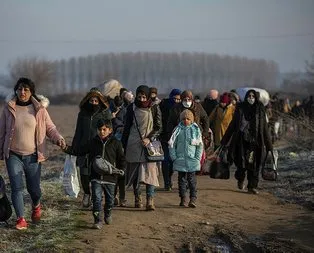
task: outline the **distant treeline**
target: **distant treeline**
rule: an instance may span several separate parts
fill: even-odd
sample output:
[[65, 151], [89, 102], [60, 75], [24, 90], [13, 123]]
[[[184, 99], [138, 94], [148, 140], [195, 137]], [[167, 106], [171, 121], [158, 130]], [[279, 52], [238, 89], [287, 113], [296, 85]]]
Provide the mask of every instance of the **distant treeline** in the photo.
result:
[[119, 80], [124, 86], [134, 91], [139, 84], [144, 84], [157, 87], [161, 93], [167, 93], [171, 88], [193, 89], [199, 92], [206, 91], [210, 88], [218, 88], [220, 91], [242, 86], [253, 86], [270, 89], [275, 88], [279, 72], [279, 68], [277, 63], [273, 61], [267, 61], [263, 59], [250, 59], [243, 57], [201, 53], [170, 53], [138, 52], [136, 53], [128, 52], [126, 53], [112, 53], [92, 55], [85, 57], [74, 57], [67, 60], [60, 60], [53, 62], [54, 69], [55, 67], [52, 93], [57, 94], [85, 91], [111, 78]]

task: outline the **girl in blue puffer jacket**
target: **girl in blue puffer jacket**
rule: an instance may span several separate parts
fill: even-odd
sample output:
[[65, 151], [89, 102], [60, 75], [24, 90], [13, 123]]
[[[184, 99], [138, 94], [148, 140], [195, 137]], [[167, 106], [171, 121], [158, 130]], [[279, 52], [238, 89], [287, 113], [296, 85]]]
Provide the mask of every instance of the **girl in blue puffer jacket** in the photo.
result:
[[176, 128], [175, 128], [169, 141], [169, 150], [170, 156], [173, 162], [173, 167], [174, 171], [178, 171], [178, 179], [179, 195], [181, 199], [180, 206], [186, 206], [186, 198], [187, 184], [190, 191], [190, 200], [188, 206], [194, 208], [196, 207], [197, 192], [196, 185], [196, 171], [200, 171], [200, 162], [203, 150], [203, 146], [202, 137], [201, 131], [199, 127], [194, 121], [194, 116], [192, 111], [186, 108], [180, 115], [180, 122]]

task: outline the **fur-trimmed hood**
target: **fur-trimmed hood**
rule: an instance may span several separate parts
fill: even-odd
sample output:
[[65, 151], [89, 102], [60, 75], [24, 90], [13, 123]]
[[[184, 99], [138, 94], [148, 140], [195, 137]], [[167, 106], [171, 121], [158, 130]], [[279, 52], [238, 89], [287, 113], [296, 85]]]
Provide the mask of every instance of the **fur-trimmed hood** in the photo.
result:
[[80, 109], [82, 109], [89, 100], [92, 97], [96, 97], [98, 98], [100, 103], [104, 108], [108, 108], [108, 102], [106, 98], [100, 91], [92, 90], [93, 91], [89, 91], [81, 101], [79, 105]]
[[[40, 100], [37, 100], [33, 95], [31, 98], [33, 103], [35, 104], [43, 107], [46, 108], [49, 106], [50, 102], [48, 98], [42, 95], [36, 95], [36, 97]], [[16, 102], [17, 97], [16, 96], [14, 93], [12, 93], [6, 96], [5, 102], [9, 104], [9, 105], [13, 103], [15, 104]]]

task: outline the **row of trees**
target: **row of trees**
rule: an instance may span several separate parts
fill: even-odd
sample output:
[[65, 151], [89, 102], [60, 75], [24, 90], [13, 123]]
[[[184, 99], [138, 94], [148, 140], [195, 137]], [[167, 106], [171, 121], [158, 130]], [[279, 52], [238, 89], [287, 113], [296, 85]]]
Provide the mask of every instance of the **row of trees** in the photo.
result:
[[198, 92], [207, 92], [211, 88], [217, 88], [221, 91], [246, 85], [267, 88], [274, 88], [276, 84], [279, 72], [278, 64], [273, 61], [268, 61], [261, 59], [249, 59], [244, 57], [232, 56], [224, 56], [215, 54], [195, 53], [163, 53], [141, 52], [133, 53], [130, 52], [126, 53], [113, 53], [93, 55], [85, 57], [75, 57], [65, 60], [51, 61], [37, 58], [37, 57], [18, 59], [10, 65], [10, 76], [14, 81], [20, 76], [28, 76], [34, 80], [39, 87], [50, 95], [77, 92], [84, 92], [91, 87], [96, 86], [105, 81], [111, 78], [119, 80], [126, 87], [133, 90], [141, 83], [145, 83], [150, 86], [155, 86], [159, 89], [160, 93], [168, 93], [169, 90], [175, 87], [183, 89], [192, 89]]
[[310, 60], [305, 61], [305, 70], [304, 72], [298, 71], [296, 71], [285, 74], [282, 84], [282, 88], [286, 91], [297, 93], [301, 93], [314, 94], [314, 52], [312, 55], [312, 59]]

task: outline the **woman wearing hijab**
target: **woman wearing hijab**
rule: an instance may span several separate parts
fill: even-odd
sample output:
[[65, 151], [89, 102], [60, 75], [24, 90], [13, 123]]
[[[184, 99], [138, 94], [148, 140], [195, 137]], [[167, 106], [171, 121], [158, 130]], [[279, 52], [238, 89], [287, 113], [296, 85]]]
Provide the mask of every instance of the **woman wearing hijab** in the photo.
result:
[[149, 145], [150, 142], [158, 137], [162, 129], [162, 125], [161, 114], [159, 106], [156, 104], [152, 107], [152, 102], [149, 96], [150, 92], [149, 87], [145, 85], [141, 85], [136, 90], [135, 101], [127, 107], [126, 119], [121, 141], [125, 150], [127, 163], [126, 174], [126, 184], [129, 188], [132, 184], [135, 197], [135, 208], [142, 208], [142, 201], [140, 188], [140, 184], [145, 184], [146, 188], [146, 210], [150, 211], [155, 210], [154, 199], [155, 187], [159, 186], [158, 177], [158, 167], [156, 162], [147, 162], [144, 151], [145, 146]]
[[244, 189], [244, 183], [246, 172], [247, 174], [248, 186], [248, 193], [254, 194], [258, 194], [257, 190], [259, 179], [259, 171], [262, 160], [266, 153], [267, 152], [272, 150], [272, 144], [269, 132], [265, 109], [262, 103], [258, 99], [258, 95], [254, 89], [247, 91], [244, 101], [238, 104], [235, 111], [233, 119], [221, 141], [221, 146], [228, 146], [228, 155], [230, 160], [233, 160], [237, 168], [235, 173], [235, 177], [238, 181], [238, 188], [242, 190]]
[[[106, 99], [98, 89], [99, 88], [92, 88], [81, 101], [79, 106], [80, 108], [77, 119], [75, 134], [73, 138], [72, 145], [74, 153], [78, 153], [80, 147], [85, 145], [97, 135], [97, 123], [99, 119], [111, 120], [112, 116], [110, 111], [108, 108], [108, 104]], [[82, 200], [83, 207], [89, 207], [91, 203], [90, 196], [91, 196], [90, 187], [90, 176], [91, 172], [89, 167], [87, 165], [87, 160], [86, 156], [79, 156], [77, 159], [77, 164], [80, 168], [80, 172], [81, 184], [84, 192], [83, 201]]]
[[219, 147], [220, 146], [220, 142], [226, 131], [232, 119], [235, 110], [235, 106], [232, 104], [228, 93], [225, 93], [220, 96], [220, 100], [219, 103], [209, 116], [209, 124], [213, 126], [212, 130], [213, 130], [214, 141], [215, 149]]
[[67, 147], [64, 138], [60, 135], [50, 117], [46, 108], [49, 104], [49, 100], [43, 96], [36, 95], [34, 82], [27, 78], [20, 78], [17, 82], [14, 88], [14, 95], [6, 102], [0, 121], [0, 161], [4, 158], [9, 177], [11, 189], [11, 197], [17, 218], [15, 229], [22, 230], [27, 229], [28, 225], [24, 215], [24, 199], [23, 195], [24, 185], [23, 173], [25, 176], [26, 186], [31, 198], [32, 206], [32, 210], [31, 219], [33, 223], [39, 222], [41, 218], [41, 189], [40, 185], [41, 163], [46, 159], [45, 155], [46, 149], [46, 136], [55, 144], [63, 148]]

